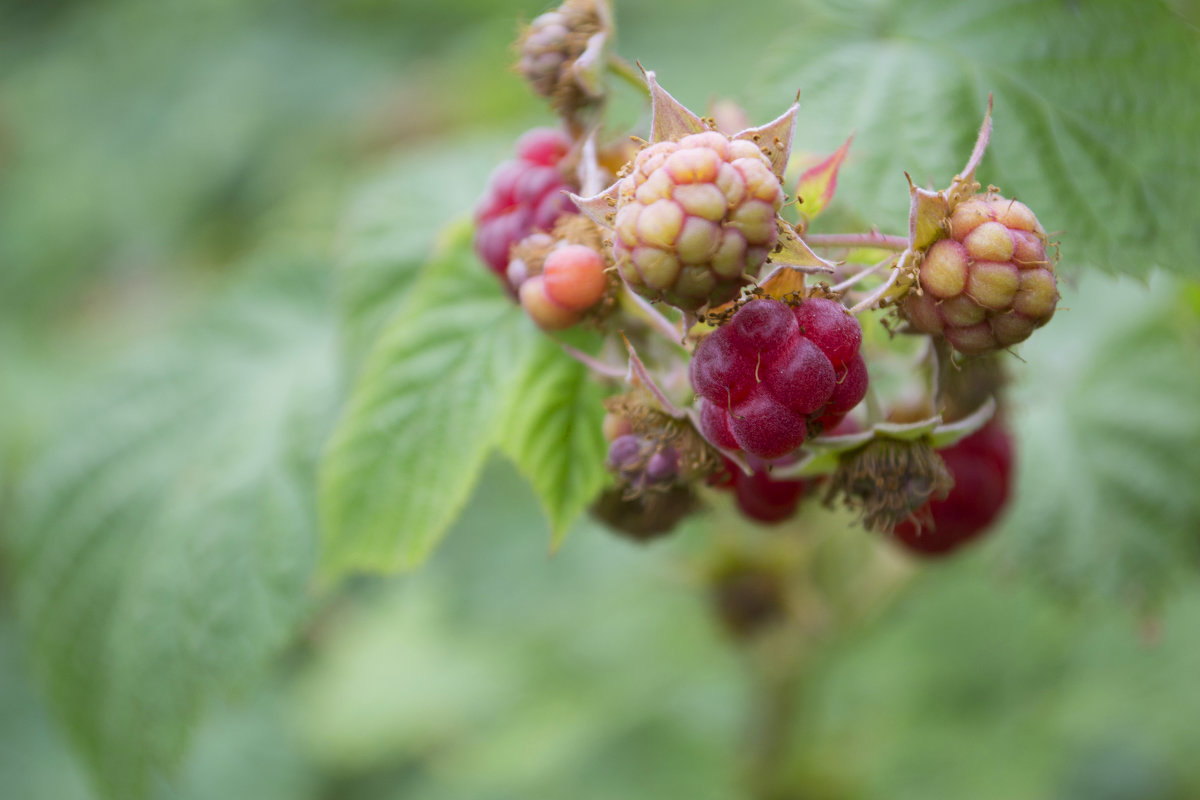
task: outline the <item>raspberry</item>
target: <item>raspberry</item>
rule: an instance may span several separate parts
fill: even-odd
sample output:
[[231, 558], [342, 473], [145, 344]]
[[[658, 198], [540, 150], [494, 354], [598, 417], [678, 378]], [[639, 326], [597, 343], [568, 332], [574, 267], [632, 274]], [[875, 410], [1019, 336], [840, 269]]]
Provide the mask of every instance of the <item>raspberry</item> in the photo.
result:
[[932, 523], [919, 525], [912, 521], [907, 521], [895, 527], [894, 536], [905, 548], [921, 556], [934, 557], [945, 555], [984, 533], [999, 517], [1008, 500], [1012, 474], [1012, 440], [1000, 422], [994, 420], [980, 430], [939, 453], [954, 479], [954, 487], [944, 499], [930, 501], [917, 517], [928, 516]]
[[603, 57], [602, 49], [610, 25], [601, 3], [594, 0], [568, 0], [560, 6], [535, 18], [518, 41], [520, 56], [517, 69], [537, 93], [550, 100], [556, 111], [565, 116], [570, 116], [602, 98], [603, 87], [591, 73], [598, 68], [595, 63]]
[[630, 433], [618, 436], [610, 443], [607, 465], [630, 494], [651, 490], [667, 489], [679, 479], [679, 456], [675, 450], [654, 440]]
[[561, 216], [576, 209], [564, 191], [571, 188], [564, 179], [559, 165], [572, 145], [565, 133], [544, 128], [528, 131], [516, 142], [517, 159], [500, 164], [491, 175], [484, 195], [475, 211], [475, 248], [481, 259], [499, 276], [506, 277], [511, 247], [536, 229], [550, 230]]
[[807, 481], [790, 479], [775, 480], [771, 476], [771, 467], [793, 461], [793, 459], [781, 459], [775, 462], [769, 462], [750, 456], [748, 460], [753, 471], [749, 476], [730, 460], [725, 459], [725, 471], [720, 473], [715, 485], [733, 490], [739, 510], [748, 518], [764, 524], [775, 524], [793, 517], [808, 487]]
[[766, 260], [778, 237], [776, 218], [785, 195], [768, 159], [751, 140], [731, 140], [721, 132], [709, 131], [649, 145], [635, 157], [631, 172], [618, 182], [613, 252], [622, 276], [635, 291], [654, 301], [663, 301], [691, 312], [707, 304], [716, 305], [731, 300]]
[[[589, 246], [572, 244], [553, 249], [546, 255], [539, 274], [528, 276], [527, 259], [515, 258], [510, 263], [510, 280], [521, 278], [518, 291], [521, 305], [538, 326], [549, 331], [565, 329], [579, 322], [585, 312], [604, 297], [608, 283], [605, 271], [606, 265], [603, 257]], [[549, 238], [542, 234], [534, 234], [531, 238]], [[519, 246], [515, 253], [523, 252]]]
[[576, 324], [580, 318], [577, 313], [555, 302], [549, 295], [543, 275], [536, 275], [525, 280], [521, 285], [519, 291], [520, 303], [526, 312], [541, 329], [549, 331], [563, 330]]
[[917, 276], [921, 292], [911, 292], [904, 301], [903, 311], [912, 326], [923, 333], [943, 334], [954, 348], [965, 355], [975, 355], [1011, 346], [1025, 340], [1034, 330], [1049, 321], [1059, 300], [1054, 265], [1047, 255], [1045, 231], [1027, 206], [1017, 201], [991, 194], [974, 196], [956, 205], [948, 221], [950, 237], [935, 242], [926, 250]]
[[607, 286], [604, 257], [585, 245], [568, 245], [553, 251], [546, 259], [543, 268], [546, 291], [551, 300], [573, 311], [582, 312], [594, 305], [601, 299]]
[[729, 322], [707, 336], [696, 349], [689, 374], [696, 394], [701, 431], [712, 444], [729, 449], [740, 449], [768, 461], [789, 454], [804, 442], [811, 424], [831, 428], [865, 396], [867, 381], [865, 365], [858, 353], [862, 333], [858, 321], [833, 300], [812, 297], [794, 309], [775, 299], [755, 299], [739, 309]]

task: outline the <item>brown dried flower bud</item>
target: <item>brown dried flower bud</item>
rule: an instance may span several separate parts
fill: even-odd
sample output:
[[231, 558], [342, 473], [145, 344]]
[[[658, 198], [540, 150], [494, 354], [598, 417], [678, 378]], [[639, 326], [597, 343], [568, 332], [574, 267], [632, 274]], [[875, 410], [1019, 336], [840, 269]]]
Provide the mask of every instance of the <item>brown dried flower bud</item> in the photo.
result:
[[875, 438], [863, 447], [844, 454], [830, 482], [824, 499], [829, 505], [840, 495], [848, 506], [861, 512], [862, 523], [868, 530], [889, 533], [895, 526], [909, 518], [932, 498], [943, 499], [955, 484], [942, 459], [924, 439], [909, 441], [887, 438]]

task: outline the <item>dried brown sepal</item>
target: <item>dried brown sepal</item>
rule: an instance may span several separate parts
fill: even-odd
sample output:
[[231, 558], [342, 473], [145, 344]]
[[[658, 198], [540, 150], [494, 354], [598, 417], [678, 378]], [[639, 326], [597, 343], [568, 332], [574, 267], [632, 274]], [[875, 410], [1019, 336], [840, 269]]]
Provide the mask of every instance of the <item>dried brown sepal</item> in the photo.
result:
[[710, 597], [716, 617], [731, 637], [740, 640], [748, 639], [787, 617], [787, 587], [785, 577], [777, 566], [744, 562], [723, 565], [711, 578]]
[[592, 516], [620, 535], [633, 540], [643, 542], [653, 540], [667, 535], [686, 517], [699, 509], [700, 503], [690, 486], [679, 484], [660, 492], [646, 492], [632, 498], [627, 498], [621, 487], [610, 488], [602, 493], [593, 504], [590, 510]]
[[911, 517], [931, 499], [943, 499], [953, 487], [954, 482], [942, 459], [924, 439], [908, 441], [877, 437], [862, 448], [843, 454], [828, 486], [824, 500], [828, 506], [840, 496], [847, 507], [859, 511], [863, 526], [871, 531], [890, 533], [895, 526]]
[[751, 287], [739, 298], [706, 311], [701, 312], [697, 317], [697, 321], [715, 328], [727, 323], [740, 308], [753, 300], [767, 298], [781, 301], [792, 307], [800, 306], [804, 300], [815, 297], [824, 298], [840, 302], [844, 293], [832, 291], [828, 283], [823, 282], [812, 286], [807, 286], [795, 270], [778, 270], [771, 278], [757, 286]]

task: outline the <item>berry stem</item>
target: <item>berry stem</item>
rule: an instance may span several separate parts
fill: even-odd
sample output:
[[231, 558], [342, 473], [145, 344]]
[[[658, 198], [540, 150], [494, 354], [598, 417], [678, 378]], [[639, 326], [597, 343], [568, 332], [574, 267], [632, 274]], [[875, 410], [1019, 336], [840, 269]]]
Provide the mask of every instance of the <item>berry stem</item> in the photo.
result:
[[685, 334], [677, 325], [669, 320], [648, 301], [626, 286], [625, 295], [634, 303], [644, 316], [651, 329], [676, 345], [680, 345], [684, 338]]
[[800, 658], [794, 653], [788, 653], [781, 659], [782, 663], [760, 663], [767, 660], [760, 656], [756, 665], [751, 714], [748, 733], [749, 757], [749, 781], [753, 798], [766, 800], [779, 797], [785, 781], [784, 769], [787, 763], [792, 727], [797, 705], [796, 701], [801, 679]]
[[830, 248], [873, 247], [901, 251], [907, 249], [909, 245], [906, 237], [887, 235], [877, 232], [850, 234], [815, 234], [804, 237], [804, 242], [813, 247]]
[[886, 417], [881, 403], [875, 390], [874, 382], [868, 382], [865, 400], [868, 428], [879, 422], [884, 421]]
[[874, 290], [862, 300], [849, 309], [852, 314], [857, 314], [870, 309], [874, 308], [876, 303], [887, 293], [896, 282], [900, 274], [900, 268], [894, 268], [891, 272], [887, 280]]
[[622, 332], [621, 337], [627, 349], [629, 360], [629, 370], [627, 379], [631, 386], [636, 386], [638, 382], [657, 400], [663, 412], [675, 419], [682, 419], [686, 418], [686, 412], [679, 408], [669, 399], [650, 374], [627, 337]]
[[559, 342], [560, 346], [565, 353], [600, 376], [605, 378], [623, 380], [627, 377], [627, 372], [625, 368], [607, 364], [565, 343]]
[[640, 91], [646, 97], [650, 97], [650, 91], [646, 81], [641, 71], [615, 53], [609, 53], [607, 64], [609, 71]]
[[930, 337], [929, 358], [931, 373], [930, 395], [933, 412], [939, 414], [942, 410], [942, 400], [953, 353], [947, 340], [941, 336]]
[[831, 287], [831, 291], [843, 291], [855, 285], [865, 278], [891, 263], [894, 257], [889, 255], [888, 257], [871, 266], [866, 268]]

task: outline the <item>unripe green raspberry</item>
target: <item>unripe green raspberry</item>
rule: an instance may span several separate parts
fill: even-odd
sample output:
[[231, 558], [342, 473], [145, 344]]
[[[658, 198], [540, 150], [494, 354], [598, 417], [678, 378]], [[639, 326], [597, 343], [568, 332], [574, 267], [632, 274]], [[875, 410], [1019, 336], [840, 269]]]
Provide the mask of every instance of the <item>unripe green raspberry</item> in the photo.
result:
[[708, 131], [650, 145], [638, 154], [629, 173], [619, 182], [613, 248], [618, 268], [628, 285], [645, 297], [689, 310], [729, 301], [766, 260], [777, 239], [776, 217], [785, 195], [769, 161], [751, 140], [732, 140], [718, 132]]
[[956, 350], [971, 356], [1018, 344], [1052, 317], [1059, 297], [1053, 262], [1048, 256], [1046, 233], [1030, 209], [1022, 203], [993, 194], [971, 196], [953, 207], [945, 226], [950, 235], [933, 243], [924, 253], [917, 276], [918, 285], [904, 298], [902, 310], [912, 328], [928, 334], [942, 334]]

